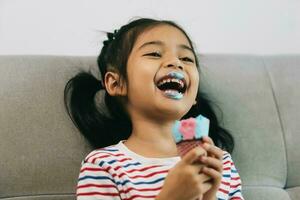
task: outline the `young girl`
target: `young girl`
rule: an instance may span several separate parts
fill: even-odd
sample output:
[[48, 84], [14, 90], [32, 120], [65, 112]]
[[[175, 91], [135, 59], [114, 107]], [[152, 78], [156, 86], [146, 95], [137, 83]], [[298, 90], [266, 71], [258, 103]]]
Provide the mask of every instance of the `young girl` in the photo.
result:
[[[78, 200], [114, 200], [127, 199], [188, 200], [243, 199], [241, 191], [241, 180], [229, 153], [233, 151], [233, 138], [226, 130], [220, 127], [215, 114], [208, 101], [199, 91], [199, 64], [191, 40], [182, 28], [170, 21], [162, 21], [142, 18], [131, 22], [113, 33], [109, 33], [97, 61], [102, 78], [100, 82], [88, 72], [81, 72], [68, 82], [65, 89], [65, 104], [71, 118], [80, 131], [95, 149], [83, 160], [78, 180], [77, 195]], [[171, 130], [175, 120], [186, 119], [200, 114], [210, 120], [209, 137], [203, 137], [203, 147], [197, 147], [190, 151], [183, 157], [178, 156], [176, 144], [172, 136]], [[95, 98], [97, 91], [105, 91], [104, 102], [109, 113], [100, 110]], [[174, 74], [180, 75], [182, 79], [178, 80]]]

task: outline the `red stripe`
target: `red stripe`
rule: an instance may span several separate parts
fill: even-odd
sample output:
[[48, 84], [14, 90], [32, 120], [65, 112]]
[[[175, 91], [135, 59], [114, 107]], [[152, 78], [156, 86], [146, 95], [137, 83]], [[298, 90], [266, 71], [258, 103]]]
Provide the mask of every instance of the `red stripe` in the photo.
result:
[[231, 177], [231, 180], [240, 180], [240, 177]]
[[231, 161], [229, 160], [223, 163], [223, 165], [225, 165], [229, 163], [231, 163]]
[[146, 167], [139, 169], [132, 169], [125, 172], [127, 173], [131, 173], [135, 171], [139, 171], [140, 172], [150, 169], [158, 167], [161, 167], [161, 165], [155, 165], [147, 167]]
[[131, 190], [138, 191], [144, 191], [142, 192], [147, 191], [154, 191], [161, 190], [162, 187], [154, 188], [148, 188], [140, 189], [129, 187], [131, 188], [129, 188], [125, 190], [120, 190], [120, 193], [127, 193], [131, 191]]
[[94, 156], [101, 154], [99, 155], [103, 154], [107, 155], [106, 158], [108, 155], [113, 156], [123, 156], [125, 155], [121, 153], [117, 154], [114, 154], [106, 152], [97, 152], [93, 154], [86, 158], [85, 160], [88, 160]]
[[[132, 169], [124, 172], [126, 173], [130, 173], [136, 171], [145, 171], [145, 170], [157, 167], [161, 167], [161, 165], [153, 165], [155, 166], [146, 167], [139, 169]], [[118, 166], [113, 169], [116, 171], [123, 166]], [[107, 169], [107, 170], [111, 169], [110, 165]]]
[[[157, 174], [166, 173], [170, 170], [164, 170], [162, 171], [154, 172], [147, 175], [143, 175], [129, 176], [128, 177], [132, 179], [141, 178], [147, 178]], [[125, 175], [128, 175], [125, 173], [123, 173], [118, 176], [120, 178]], [[114, 177], [118, 175], [116, 174], [111, 175]]]
[[241, 197], [231, 197], [230, 200], [242, 200]]
[[[105, 156], [100, 156], [93, 159], [92, 162], [92, 163], [96, 163], [94, 162], [98, 159], [109, 157], [112, 157], [109, 155], [103, 155]], [[130, 158], [124, 158], [120, 160], [116, 160], [116, 161], [123, 162], [127, 160], [133, 160]]]
[[123, 199], [126, 200], [130, 200], [140, 197], [144, 198], [148, 198], [152, 199], [156, 197], [155, 195], [150, 196], [140, 195], [134, 195], [129, 198]]
[[97, 152], [95, 153], [94, 153], [86, 158], [85, 160], [87, 161], [92, 157], [101, 153]]
[[230, 192], [221, 188], [219, 188], [219, 191], [224, 193], [227, 194]]
[[231, 184], [228, 182], [221, 181], [221, 184], [229, 186]]
[[98, 168], [85, 167], [81, 169], [80, 172], [81, 173], [85, 171], [103, 171], [108, 172], [104, 169], [100, 168]]
[[[126, 171], [123, 173], [122, 172], [120, 176], [123, 176], [124, 173], [131, 173], [137, 171], [137, 172], [141, 172], [145, 171], [149, 169], [153, 169], [154, 168], [162, 166], [160, 165], [156, 165], [152, 166], [146, 167], [139, 169], [134, 169]], [[113, 169], [116, 171], [120, 168], [122, 167], [120, 166], [118, 166]], [[108, 167], [107, 170], [110, 170], [111, 168], [112, 167]]]
[[92, 159], [91, 163], [95, 164], [96, 160], [99, 159], [103, 158], [110, 157], [110, 155], [105, 155], [97, 157], [96, 157]]
[[123, 166], [118, 166], [113, 169], [116, 170], [117, 170]]
[[96, 195], [111, 196], [119, 196], [119, 193], [108, 193], [94, 192], [89, 192], [85, 193], [78, 193], [77, 196], [89, 196]]
[[239, 184], [229, 186], [232, 188], [236, 188], [240, 186], [241, 184], [242, 183], [237, 183]]
[[232, 168], [230, 167], [227, 167], [223, 168], [223, 170], [230, 170]]
[[[130, 173], [136, 171], [145, 171], [145, 170], [157, 167], [161, 167], [161, 165], [153, 165], [155, 166], [146, 167], [139, 169], [132, 169], [124, 172], [126, 173]], [[119, 169], [121, 166], [118, 166], [114, 168], [115, 171]], [[108, 171], [113, 167], [109, 166], [106, 168], [107, 170]]]
[[115, 185], [108, 184], [104, 185], [106, 184], [84, 184], [79, 186], [78, 185], [77, 189], [90, 187], [105, 188], [113, 188], [117, 189]]
[[115, 160], [118, 162], [123, 162], [129, 160], [133, 160], [130, 158], [126, 158], [119, 160]]

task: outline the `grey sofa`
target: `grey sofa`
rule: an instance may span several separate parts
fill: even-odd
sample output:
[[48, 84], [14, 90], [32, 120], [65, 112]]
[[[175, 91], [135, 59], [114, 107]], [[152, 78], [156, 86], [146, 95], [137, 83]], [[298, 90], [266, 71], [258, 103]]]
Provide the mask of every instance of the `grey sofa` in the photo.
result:
[[[257, 56], [253, 55], [200, 55], [201, 68], [201, 87], [216, 104], [215, 108], [225, 128], [231, 131], [236, 141], [235, 149], [232, 155], [242, 179], [244, 197], [248, 200], [300, 200], [300, 68], [300, 55]], [[81, 161], [91, 149], [66, 114], [63, 101], [63, 91], [66, 81], [78, 72], [82, 68], [87, 70], [91, 68], [93, 73], [98, 76], [95, 57], [41, 56], [0, 56], [0, 194], [0, 199], [7, 200], [59, 200], [75, 199], [76, 185]], [[219, 111], [218, 107], [222, 108], [223, 114]]]

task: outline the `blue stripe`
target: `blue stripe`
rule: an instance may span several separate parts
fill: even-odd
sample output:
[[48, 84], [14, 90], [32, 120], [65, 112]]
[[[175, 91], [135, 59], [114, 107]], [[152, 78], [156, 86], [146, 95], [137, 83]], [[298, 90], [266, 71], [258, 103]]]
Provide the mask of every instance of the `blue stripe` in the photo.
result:
[[231, 177], [230, 174], [223, 174], [223, 177], [226, 178], [230, 178]]
[[118, 161], [116, 160], [112, 160], [107, 163], [112, 164]]
[[[149, 184], [154, 184], [159, 182], [165, 179], [164, 177], [162, 178], [160, 178], [152, 181], [146, 182], [145, 181], [139, 182], [130, 182], [135, 185], [147, 184], [151, 185]], [[116, 182], [117, 185], [122, 185], [123, 186], [127, 183], [131, 181], [127, 180], [123, 182]]]
[[121, 167], [126, 168], [133, 165], [138, 166], [136, 165], [141, 165], [141, 163], [138, 162], [134, 163], [130, 163]]
[[105, 162], [103, 161], [102, 160], [99, 164], [100, 167], [104, 167], [103, 166]]
[[235, 193], [240, 192], [242, 191], [239, 189], [233, 192], [234, 193], [229, 193], [229, 196], [233, 196]]
[[219, 200], [224, 200], [226, 199], [218, 198], [216, 199]]
[[223, 160], [225, 160], [231, 156], [228, 155], [224, 157], [223, 156]]
[[[138, 162], [134, 163], [129, 163], [123, 166], [120, 167], [125, 168], [126, 168], [133, 165], [135, 166], [140, 165], [142, 164]], [[103, 166], [105, 162], [106, 161], [102, 161], [98, 164], [100, 167], [104, 167]], [[111, 164], [119, 160], [112, 160], [106, 163]]]
[[100, 151], [104, 151], [115, 152], [120, 150], [117, 149], [100, 149]]
[[238, 173], [237, 170], [233, 170], [232, 168], [231, 173]]
[[108, 179], [106, 180], [111, 180], [112, 182], [116, 182], [114, 180], [106, 176], [84, 176], [78, 179], [78, 181], [81, 181], [86, 179], [90, 179], [103, 180]]

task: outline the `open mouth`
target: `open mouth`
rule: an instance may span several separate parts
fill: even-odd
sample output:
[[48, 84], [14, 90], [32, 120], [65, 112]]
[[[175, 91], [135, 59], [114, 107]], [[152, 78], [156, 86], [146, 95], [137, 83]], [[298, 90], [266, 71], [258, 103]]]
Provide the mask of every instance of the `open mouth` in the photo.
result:
[[160, 79], [156, 84], [158, 88], [159, 89], [164, 92], [167, 96], [172, 98], [175, 99], [181, 99], [187, 88], [185, 79], [183, 74], [178, 72], [170, 72], [165, 76]]

